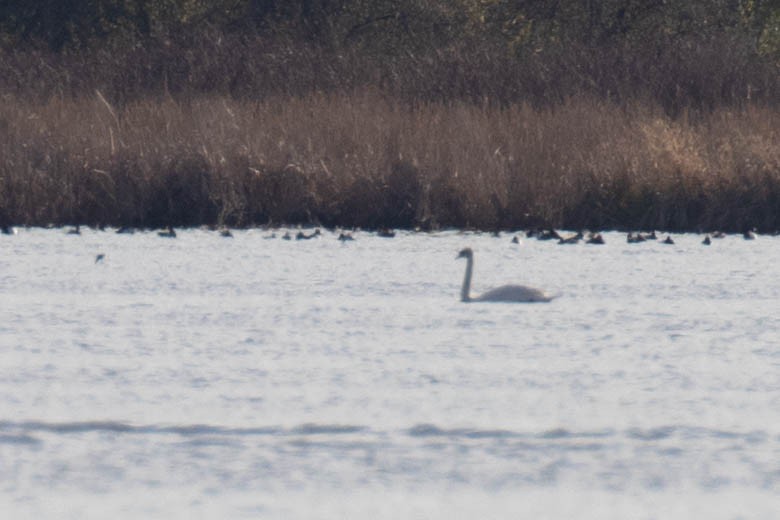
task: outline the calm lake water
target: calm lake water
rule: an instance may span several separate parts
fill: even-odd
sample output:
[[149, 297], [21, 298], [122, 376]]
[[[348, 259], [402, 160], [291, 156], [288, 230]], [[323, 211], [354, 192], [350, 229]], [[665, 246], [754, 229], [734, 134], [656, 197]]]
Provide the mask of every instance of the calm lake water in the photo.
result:
[[[606, 233], [606, 245], [560, 245], [528, 239], [513, 245], [510, 234], [398, 234], [393, 240], [356, 232], [354, 242], [340, 243], [331, 232], [307, 241], [268, 239], [266, 230], [238, 231], [232, 239], [202, 230], [181, 231], [177, 239], [84, 230], [82, 236], [67, 236], [63, 230], [22, 229], [17, 236], [0, 236], [0, 509], [11, 518], [294, 518], [777, 519], [780, 505], [780, 238], [730, 236], [704, 247], [698, 235], [674, 235], [676, 245], [626, 243], [624, 234]], [[561, 297], [547, 304], [460, 303], [458, 295], [466, 263], [454, 257], [466, 245], [475, 249], [474, 293], [509, 282], [536, 286]]]

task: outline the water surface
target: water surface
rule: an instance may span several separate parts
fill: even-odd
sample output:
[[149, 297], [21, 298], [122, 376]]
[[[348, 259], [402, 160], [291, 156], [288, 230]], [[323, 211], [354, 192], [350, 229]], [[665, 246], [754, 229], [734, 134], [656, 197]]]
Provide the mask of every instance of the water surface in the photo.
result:
[[[125, 235], [85, 230], [80, 237], [59, 230], [30, 229], [0, 241], [0, 505], [15, 517], [60, 518], [190, 518], [194, 516], [246, 518], [520, 518], [777, 518], [780, 502], [780, 239], [761, 236], [752, 242], [733, 235], [703, 247], [700, 235], [676, 235], [673, 247], [655, 242], [628, 245], [623, 234], [607, 233], [605, 246], [570, 245], [469, 233], [399, 234], [392, 240], [356, 232], [354, 242], [340, 243], [331, 232], [309, 241], [269, 239], [265, 230], [238, 231], [231, 240], [202, 230], [181, 231], [175, 240], [148, 233]], [[454, 258], [466, 245], [475, 249], [474, 293], [506, 282], [533, 285], [561, 296], [549, 304], [463, 304], [457, 301], [465, 263]]]

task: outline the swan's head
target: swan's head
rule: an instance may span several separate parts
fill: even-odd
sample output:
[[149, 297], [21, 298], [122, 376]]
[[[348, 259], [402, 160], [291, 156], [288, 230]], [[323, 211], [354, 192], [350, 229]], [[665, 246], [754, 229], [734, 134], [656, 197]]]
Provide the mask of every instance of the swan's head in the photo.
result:
[[472, 258], [473, 256], [473, 252], [471, 248], [465, 248], [461, 250], [456, 258]]

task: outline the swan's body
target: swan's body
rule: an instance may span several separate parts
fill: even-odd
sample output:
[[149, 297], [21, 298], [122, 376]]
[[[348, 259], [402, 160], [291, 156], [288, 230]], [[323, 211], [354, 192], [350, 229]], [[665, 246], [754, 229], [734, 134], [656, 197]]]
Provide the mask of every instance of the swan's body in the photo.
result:
[[465, 248], [459, 253], [458, 258], [467, 258], [467, 263], [466, 270], [461, 291], [461, 301], [466, 302], [521, 302], [525, 303], [540, 302], [548, 302], [554, 298], [547, 295], [541, 291], [535, 288], [518, 285], [507, 285], [494, 288], [479, 296], [473, 297], [470, 294], [470, 289], [473, 267], [473, 251], [469, 248]]

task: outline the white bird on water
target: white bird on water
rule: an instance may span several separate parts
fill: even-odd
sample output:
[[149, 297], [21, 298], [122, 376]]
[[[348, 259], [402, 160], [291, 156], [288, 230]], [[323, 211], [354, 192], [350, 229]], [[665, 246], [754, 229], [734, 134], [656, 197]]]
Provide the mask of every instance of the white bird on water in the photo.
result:
[[541, 302], [549, 302], [554, 298], [535, 288], [518, 285], [505, 285], [490, 290], [479, 296], [473, 298], [470, 294], [470, 290], [474, 260], [472, 248], [466, 248], [461, 250], [457, 258], [467, 258], [467, 264], [461, 292], [461, 301], [466, 302], [475, 302], [479, 301], [494, 302], [520, 302], [524, 303]]

